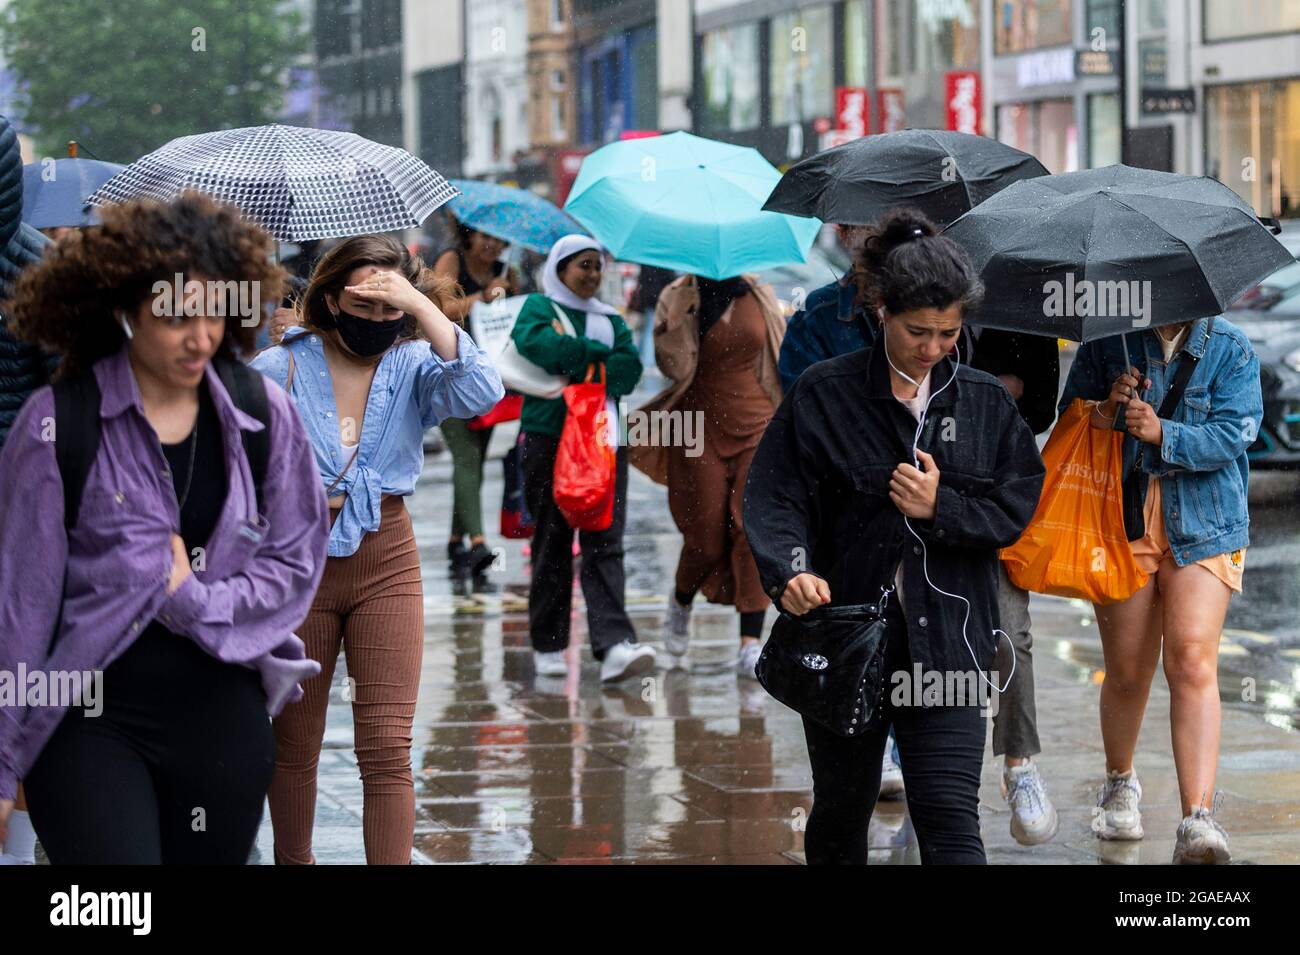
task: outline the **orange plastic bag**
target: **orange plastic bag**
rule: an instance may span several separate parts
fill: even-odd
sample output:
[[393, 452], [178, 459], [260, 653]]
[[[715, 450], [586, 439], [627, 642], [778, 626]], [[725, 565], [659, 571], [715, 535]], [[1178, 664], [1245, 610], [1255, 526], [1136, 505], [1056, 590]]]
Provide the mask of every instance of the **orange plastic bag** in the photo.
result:
[[1123, 433], [1089, 426], [1092, 403], [1076, 398], [1061, 416], [1043, 450], [1046, 478], [1038, 506], [1028, 527], [1016, 543], [1000, 552], [1010, 579], [1024, 590], [1082, 599], [1101, 604], [1125, 600], [1144, 585], [1148, 576], [1137, 567], [1124, 528], [1121, 486]]
[[601, 364], [602, 382], [591, 383], [591, 368], [584, 382], [566, 385], [563, 394], [567, 412], [553, 471], [553, 497], [568, 524], [578, 530], [598, 531], [607, 529], [612, 525], [616, 475], [615, 450], [610, 446], [606, 429], [611, 426], [606, 406], [606, 392]]

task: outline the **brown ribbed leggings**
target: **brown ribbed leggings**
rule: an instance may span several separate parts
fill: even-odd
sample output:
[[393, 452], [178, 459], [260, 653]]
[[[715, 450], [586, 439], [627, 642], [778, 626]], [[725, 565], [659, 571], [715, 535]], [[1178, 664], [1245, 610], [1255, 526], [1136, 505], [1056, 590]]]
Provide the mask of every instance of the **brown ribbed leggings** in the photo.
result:
[[418, 550], [402, 496], [388, 496], [382, 499], [380, 530], [365, 535], [355, 555], [330, 558], [307, 620], [298, 630], [308, 656], [322, 664], [322, 672], [304, 685], [304, 699], [288, 706], [273, 722], [277, 743], [277, 764], [269, 795], [277, 863], [310, 864], [319, 761], [334, 670], [341, 646], [345, 653], [354, 721], [355, 749], [363, 787], [363, 836], [368, 864], [410, 864], [415, 814], [411, 758], [412, 728], [417, 698], [423, 647], [423, 600]]

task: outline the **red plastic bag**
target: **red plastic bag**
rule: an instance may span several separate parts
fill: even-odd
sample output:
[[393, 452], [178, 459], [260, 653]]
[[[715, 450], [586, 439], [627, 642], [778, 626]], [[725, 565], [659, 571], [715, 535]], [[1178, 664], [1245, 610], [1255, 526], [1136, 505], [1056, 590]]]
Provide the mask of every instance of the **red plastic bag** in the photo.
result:
[[[565, 386], [563, 394], [567, 412], [553, 471], [553, 497], [568, 524], [578, 530], [598, 531], [607, 529], [612, 525], [616, 474], [615, 453], [608, 440], [607, 428], [612, 426], [606, 407], [606, 391], [604, 382], [591, 382], [592, 373], [590, 368], [584, 382]], [[604, 379], [604, 365], [600, 370]]]
[[485, 430], [500, 423], [519, 419], [521, 415], [523, 395], [515, 392], [508, 392], [493, 408], [486, 413], [468, 420], [466, 426], [469, 430], [476, 431]]

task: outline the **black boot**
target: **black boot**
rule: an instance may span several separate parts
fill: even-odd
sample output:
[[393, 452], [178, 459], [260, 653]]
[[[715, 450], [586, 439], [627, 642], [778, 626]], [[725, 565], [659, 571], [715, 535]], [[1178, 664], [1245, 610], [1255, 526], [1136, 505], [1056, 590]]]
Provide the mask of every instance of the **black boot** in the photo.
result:
[[452, 583], [452, 591], [455, 596], [467, 596], [470, 591], [470, 569], [469, 552], [465, 547], [462, 540], [448, 542], [449, 576]]
[[467, 561], [472, 579], [473, 593], [498, 593], [499, 587], [488, 579], [488, 571], [495, 560], [495, 555], [484, 543], [480, 542], [472, 547], [467, 553]]

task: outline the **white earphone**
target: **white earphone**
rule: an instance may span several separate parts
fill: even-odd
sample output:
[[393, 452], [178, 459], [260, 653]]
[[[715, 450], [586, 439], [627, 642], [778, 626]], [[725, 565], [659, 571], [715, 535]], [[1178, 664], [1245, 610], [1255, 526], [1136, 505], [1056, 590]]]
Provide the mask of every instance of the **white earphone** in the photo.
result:
[[119, 311], [117, 315], [119, 322], [123, 329], [125, 335], [128, 340], [133, 339], [133, 332], [124, 313]]
[[[978, 673], [985, 684], [1003, 694], [1013, 678], [1016, 666], [1016, 657], [1013, 646], [1011, 671], [1004, 686], [999, 687], [988, 678], [980, 667], [966, 632], [971, 606], [969, 600], [961, 595], [947, 592], [934, 583], [928, 573], [928, 551], [925, 540], [913, 528], [908, 517], [904, 514], [904, 523], [907, 529], [922, 547], [923, 571], [927, 584], [938, 593], [961, 600], [965, 606], [965, 614], [962, 627], [962, 637]], [[920, 463], [915, 451], [924, 428], [930, 405], [936, 396], [952, 384], [956, 378], [960, 354], [958, 349], [951, 378], [940, 388], [931, 394], [920, 415], [912, 446], [913, 465], [920, 470]], [[886, 359], [892, 369], [909, 382], [919, 388], [921, 384], [897, 367], [889, 354], [888, 337], [883, 320], [885, 308], [879, 307], [878, 314], [882, 320], [879, 328]], [[993, 634], [1001, 633], [1010, 642], [1009, 635], [1003, 629], [995, 628]]]

